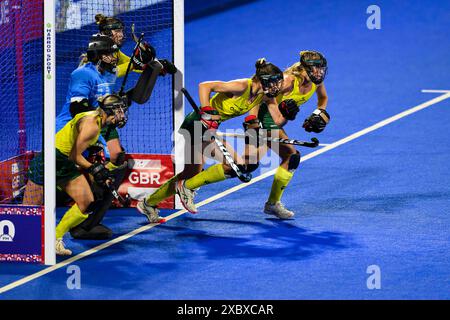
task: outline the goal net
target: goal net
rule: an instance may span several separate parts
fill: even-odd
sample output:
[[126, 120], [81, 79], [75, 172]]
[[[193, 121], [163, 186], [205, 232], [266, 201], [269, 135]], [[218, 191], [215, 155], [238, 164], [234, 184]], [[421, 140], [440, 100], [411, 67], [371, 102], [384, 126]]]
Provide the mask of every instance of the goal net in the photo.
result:
[[[146, 194], [150, 193], [175, 173], [176, 168], [173, 161], [180, 148], [178, 135], [174, 133], [174, 128], [178, 128], [184, 115], [182, 98], [179, 92], [183, 82], [184, 57], [183, 44], [183, 0], [0, 0], [0, 35], [2, 40], [0, 44], [0, 81], [1, 89], [0, 154], [0, 261], [27, 261], [54, 264], [55, 191], [54, 148], [55, 118], [66, 101], [66, 96], [71, 74], [79, 65], [81, 55], [85, 53], [90, 37], [99, 31], [94, 16], [99, 13], [120, 19], [125, 25], [124, 33], [126, 38], [121, 50], [126, 55], [131, 56], [135, 44], [131, 36], [131, 27], [134, 23], [136, 34], [145, 33], [144, 39], [154, 47], [158, 58], [173, 61], [179, 70], [174, 76], [158, 77], [150, 99], [144, 105], [132, 104], [127, 125], [119, 131], [120, 139], [129, 160], [128, 173], [119, 191], [130, 195], [134, 203]], [[133, 87], [140, 74], [131, 71], [125, 89]], [[44, 159], [45, 168], [34, 168], [36, 157], [41, 153]], [[30, 181], [42, 183], [44, 190], [32, 189], [26, 184]], [[172, 198], [165, 203], [165, 207], [173, 208], [176, 200]], [[114, 90], [119, 91], [123, 78], [117, 78]], [[24, 195], [25, 189], [36, 193]]]

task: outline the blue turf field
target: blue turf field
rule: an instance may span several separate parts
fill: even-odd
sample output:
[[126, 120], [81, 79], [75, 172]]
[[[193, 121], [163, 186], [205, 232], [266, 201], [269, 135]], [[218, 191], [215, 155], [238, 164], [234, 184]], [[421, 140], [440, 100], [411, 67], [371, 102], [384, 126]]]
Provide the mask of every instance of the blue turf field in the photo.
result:
[[[450, 170], [450, 98], [426, 108], [302, 163], [284, 195], [283, 202], [297, 213], [295, 220], [280, 221], [266, 217], [261, 211], [273, 181], [270, 177], [201, 207], [198, 215], [185, 214], [158, 226], [73, 263], [81, 268], [81, 290], [69, 290], [66, 285], [67, 275], [65, 266], [0, 295], [2, 299], [450, 299]], [[251, 76], [256, 59], [263, 56], [283, 68], [296, 61], [299, 49], [316, 49], [325, 53], [329, 62], [329, 74], [326, 81], [332, 122], [319, 137], [322, 142], [331, 143], [389, 117], [437, 97], [443, 93], [421, 93], [422, 89], [450, 89], [450, 43], [448, 39], [450, 3], [440, 1], [376, 1], [381, 10], [382, 30], [367, 30], [366, 25], [368, 1], [284, 1], [267, 0], [254, 2], [186, 23], [186, 86], [194, 91], [200, 81], [221, 79], [226, 80]], [[145, 220], [133, 210], [115, 210], [104, 220], [119, 236], [145, 225]], [[0, 288], [46, 267], [33, 265], [1, 264]], [[312, 137], [299, 129], [302, 121], [315, 108], [312, 100], [304, 106], [296, 122], [288, 126], [287, 131], [293, 138], [306, 139]], [[201, 189], [198, 201], [204, 200], [240, 183], [234, 180]], [[368, 290], [366, 268], [377, 264], [381, 270], [381, 290]], [[66, 241], [79, 254], [101, 243]], [[228, 122], [224, 128], [241, 126], [242, 118]]]

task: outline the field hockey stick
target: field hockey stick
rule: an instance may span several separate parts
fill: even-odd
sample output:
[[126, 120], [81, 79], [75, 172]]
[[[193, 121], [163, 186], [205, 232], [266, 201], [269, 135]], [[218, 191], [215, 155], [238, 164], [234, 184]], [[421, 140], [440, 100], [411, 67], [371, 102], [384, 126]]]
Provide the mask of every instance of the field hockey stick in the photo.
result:
[[139, 38], [137, 39], [136, 44], [133, 50], [132, 56], [131, 56], [127, 66], [127, 69], [124, 77], [122, 83], [119, 93], [119, 96], [122, 96], [124, 91], [126, 82], [131, 68], [132, 61], [137, 51], [137, 49], [140, 45], [143, 39], [144, 35], [144, 33], [141, 33]]
[[129, 207], [131, 203], [131, 198], [130, 200], [128, 193], [127, 196], [125, 198], [120, 195], [113, 185], [113, 183], [109, 183], [107, 182], [105, 183], [108, 189], [115, 199], [119, 201], [124, 207]]
[[[263, 137], [261, 138], [265, 141], [277, 143], [287, 144], [313, 148], [317, 147], [319, 145], [319, 141], [316, 137], [311, 138], [311, 142], [292, 139], [277, 138], [267, 137]], [[217, 135], [223, 137], [232, 137], [245, 138], [246, 136], [245, 134], [231, 133], [219, 133], [218, 131]]]
[[[211, 139], [214, 141], [224, 156], [225, 159], [237, 176], [242, 182], [249, 182], [252, 178], [251, 174], [246, 174], [242, 172], [242, 171], [235, 162], [231, 155], [226, 148], [222, 142], [213, 135], [212, 135]], [[189, 93], [185, 88], [182, 88], [181, 91], [184, 94], [191, 106], [197, 114], [200, 114], [200, 110], [199, 108]]]

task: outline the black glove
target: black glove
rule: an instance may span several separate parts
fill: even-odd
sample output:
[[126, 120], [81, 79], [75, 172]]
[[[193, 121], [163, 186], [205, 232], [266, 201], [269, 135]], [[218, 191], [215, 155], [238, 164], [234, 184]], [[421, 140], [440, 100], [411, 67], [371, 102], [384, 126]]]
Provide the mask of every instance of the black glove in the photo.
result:
[[177, 69], [173, 63], [165, 59], [159, 59], [158, 61], [163, 65], [163, 69], [160, 71], [160, 75], [164, 76], [168, 73], [171, 74], [175, 74], [177, 71]]
[[137, 47], [132, 59], [133, 66], [135, 70], [144, 70], [149, 62], [153, 61], [155, 59], [156, 55], [156, 51], [151, 45], [146, 42], [143, 42]]
[[304, 120], [303, 127], [308, 132], [313, 132], [318, 133], [322, 132], [330, 120], [330, 117], [326, 110], [320, 109], [316, 109], [310, 116], [310, 117]]
[[97, 162], [92, 165], [92, 166], [88, 168], [88, 173], [92, 175], [94, 179], [95, 182], [101, 186], [107, 186], [107, 182], [109, 179], [112, 183], [113, 182], [113, 178], [109, 170], [102, 164]]
[[258, 118], [254, 115], [250, 115], [245, 118], [243, 125], [245, 132], [245, 144], [249, 144], [251, 141], [253, 145], [256, 141], [256, 145], [258, 145], [259, 141], [259, 131], [261, 128], [261, 124]]
[[278, 106], [280, 112], [283, 116], [285, 118], [288, 120], [294, 120], [296, 116], [299, 111], [299, 108], [296, 103], [295, 100], [291, 99], [286, 99], [281, 102]]

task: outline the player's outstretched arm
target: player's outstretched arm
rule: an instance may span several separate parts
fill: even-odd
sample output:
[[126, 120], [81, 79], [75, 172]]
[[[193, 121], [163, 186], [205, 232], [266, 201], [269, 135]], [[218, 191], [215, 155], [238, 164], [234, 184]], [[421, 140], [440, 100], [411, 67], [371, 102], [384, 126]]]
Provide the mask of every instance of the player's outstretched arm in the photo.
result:
[[328, 101], [328, 97], [324, 83], [323, 83], [319, 85], [318, 84], [316, 91], [316, 93], [318, 100], [317, 108], [325, 110], [327, 106]]
[[214, 92], [228, 93], [234, 96], [239, 96], [243, 94], [247, 88], [248, 84], [247, 79], [240, 79], [238, 80], [234, 80], [226, 82], [222, 81], [209, 81], [203, 82], [199, 84], [199, 95], [201, 106], [209, 106], [211, 93]]

